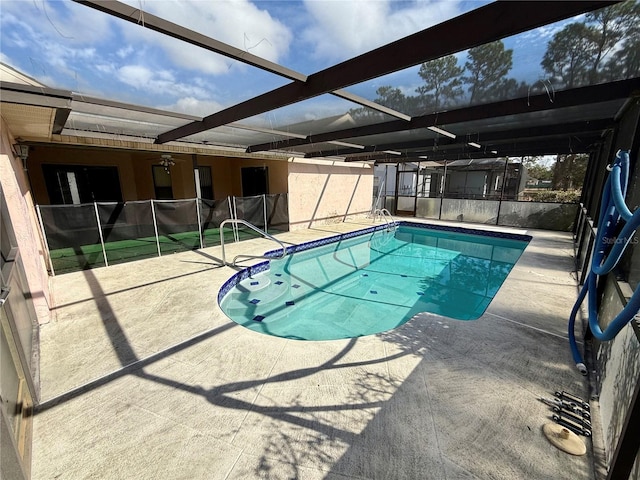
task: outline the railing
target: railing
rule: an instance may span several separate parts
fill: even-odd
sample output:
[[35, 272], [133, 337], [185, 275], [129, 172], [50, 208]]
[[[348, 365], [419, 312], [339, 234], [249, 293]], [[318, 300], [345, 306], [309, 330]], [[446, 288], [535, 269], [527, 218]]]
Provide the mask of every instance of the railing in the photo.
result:
[[[240, 219], [226, 219], [220, 225], [220, 243], [222, 251], [222, 258], [224, 265], [227, 265], [235, 267], [236, 263], [239, 258], [250, 259], [254, 259], [263, 258], [261, 259], [271, 258], [282, 259], [286, 254], [286, 249], [285, 245], [274, 237], [256, 227], [250, 223]], [[249, 228], [262, 236], [279, 244], [282, 248], [282, 254], [277, 257], [270, 257], [259, 255], [248, 255], [244, 254], [238, 255], [234, 258], [230, 265], [226, 260], [223, 226], [230, 223], [234, 225], [241, 224]]]
[[382, 217], [385, 221], [387, 225], [387, 229], [389, 232], [392, 228], [396, 230], [397, 226], [392, 216], [389, 211], [385, 208], [381, 209], [376, 209], [374, 212], [374, 223], [375, 221], [378, 216]]

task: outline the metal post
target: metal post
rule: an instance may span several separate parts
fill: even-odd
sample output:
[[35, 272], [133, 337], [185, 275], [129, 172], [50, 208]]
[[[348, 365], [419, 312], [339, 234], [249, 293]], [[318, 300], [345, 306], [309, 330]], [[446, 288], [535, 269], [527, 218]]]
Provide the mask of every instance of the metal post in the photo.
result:
[[[496, 220], [496, 225], [499, 225], [499, 218], [501, 210], [501, 207], [504, 195], [505, 188], [507, 177], [508, 157], [505, 157], [505, 166], [503, 175], [503, 179], [500, 197], [499, 200], [498, 210]], [[522, 160], [521, 163], [522, 165]]]
[[438, 219], [441, 220], [443, 207], [443, 203], [446, 184], [447, 162], [447, 160], [444, 160], [444, 170], [443, 175], [441, 180], [440, 191], [440, 196], [441, 202], [439, 211], [439, 215]]
[[196, 210], [198, 223], [198, 227], [200, 242], [200, 249], [204, 248], [204, 245], [202, 231], [201, 218], [201, 214], [199, 205], [200, 201], [200, 197], [195, 199], [196, 206]]
[[263, 203], [264, 223], [264, 231], [267, 232], [268, 232], [267, 220], [267, 207], [266, 194], [263, 194]]
[[109, 266], [108, 263], [104, 241], [101, 227], [101, 223], [99, 219], [99, 214], [97, 206], [97, 202], [94, 202], [94, 208], [97, 222], [99, 235], [105, 263], [105, 266]]
[[421, 162], [418, 162], [418, 168], [416, 174], [415, 184], [414, 191], [414, 203], [413, 216], [416, 217], [417, 208], [418, 190], [419, 180], [420, 170], [420, 166]]
[[[229, 212], [229, 218], [231, 219], [235, 219], [233, 212], [231, 199], [231, 195], [227, 197], [228, 202]], [[234, 234], [234, 241], [235, 239], [235, 232]], [[233, 229], [233, 225], [232, 227], [232, 231], [234, 231]]]
[[52, 261], [45, 229], [44, 230], [44, 225], [41, 214], [40, 207], [39, 205], [36, 205], [36, 210], [39, 223], [43, 237], [44, 242], [44, 248], [47, 254], [49, 266], [50, 267], [52, 276], [55, 276], [55, 273]]
[[[239, 242], [239, 237], [238, 228], [235, 222], [234, 223], [233, 231], [234, 235], [234, 240], [235, 242]], [[237, 209], [236, 198], [234, 195], [233, 200], [233, 218], [237, 220]]]
[[159, 241], [158, 231], [154, 203], [153, 198], [149, 201], [151, 202], [152, 216], [154, 225], [154, 229], [156, 237], [158, 256], [161, 256], [161, 251]]
[[196, 154], [192, 154], [192, 163], [194, 174], [194, 182], [195, 188], [196, 198], [201, 198], [201, 190], [199, 172], [197, 160], [197, 156]]

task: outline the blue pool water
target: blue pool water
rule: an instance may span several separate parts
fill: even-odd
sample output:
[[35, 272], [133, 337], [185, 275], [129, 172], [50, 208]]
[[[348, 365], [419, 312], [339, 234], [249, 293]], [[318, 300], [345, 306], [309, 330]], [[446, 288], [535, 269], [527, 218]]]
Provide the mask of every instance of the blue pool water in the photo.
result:
[[499, 234], [473, 234], [456, 231], [428, 228], [423, 225], [405, 222], [395, 231], [380, 230], [349, 238], [341, 235], [332, 243], [291, 254], [240, 274], [226, 284], [219, 296], [221, 308], [232, 320], [252, 330], [275, 336], [305, 340], [325, 340], [358, 337], [392, 329], [405, 323], [419, 312], [429, 312], [461, 320], [473, 320], [482, 315], [527, 245], [531, 237]]

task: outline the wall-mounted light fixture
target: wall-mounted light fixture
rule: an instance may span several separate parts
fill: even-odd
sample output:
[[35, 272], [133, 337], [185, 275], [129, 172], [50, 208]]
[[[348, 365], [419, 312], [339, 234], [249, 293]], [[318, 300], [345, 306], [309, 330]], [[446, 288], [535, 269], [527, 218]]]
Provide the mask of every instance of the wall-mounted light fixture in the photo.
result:
[[172, 158], [171, 154], [162, 154], [161, 157], [160, 165], [162, 165], [167, 173], [168, 174], [170, 174], [170, 167], [175, 165], [175, 163]]
[[29, 154], [29, 146], [25, 144], [15, 144], [12, 146], [15, 156], [21, 159], [23, 163], [23, 168], [26, 172], [27, 168], [27, 161]]

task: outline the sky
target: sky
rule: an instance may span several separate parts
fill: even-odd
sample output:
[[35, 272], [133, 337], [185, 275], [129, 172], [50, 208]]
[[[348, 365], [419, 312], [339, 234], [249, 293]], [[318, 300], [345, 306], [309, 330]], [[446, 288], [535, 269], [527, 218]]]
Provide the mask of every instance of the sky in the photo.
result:
[[[204, 116], [286, 84], [289, 80], [165, 36], [142, 27], [144, 16], [140, 16], [137, 24], [123, 21], [68, 0], [1, 0], [0, 5], [0, 60], [50, 87], [63, 89], [103, 98]], [[128, 4], [304, 74], [311, 74], [340, 62], [484, 5], [487, 1], [429, 0], [290, 0], [284, 1], [212, 0], [126, 0]], [[504, 41], [507, 48], [517, 48], [511, 75], [533, 82], [541, 75], [540, 59], [552, 34], [562, 27], [565, 23], [544, 27]], [[328, 95], [271, 113], [270, 122], [276, 124], [320, 118], [349, 110], [357, 105]], [[373, 100], [380, 85], [394, 85], [410, 96], [421, 83], [418, 66], [348, 88], [351, 92]], [[459, 64], [464, 64], [465, 52], [460, 52]]]

